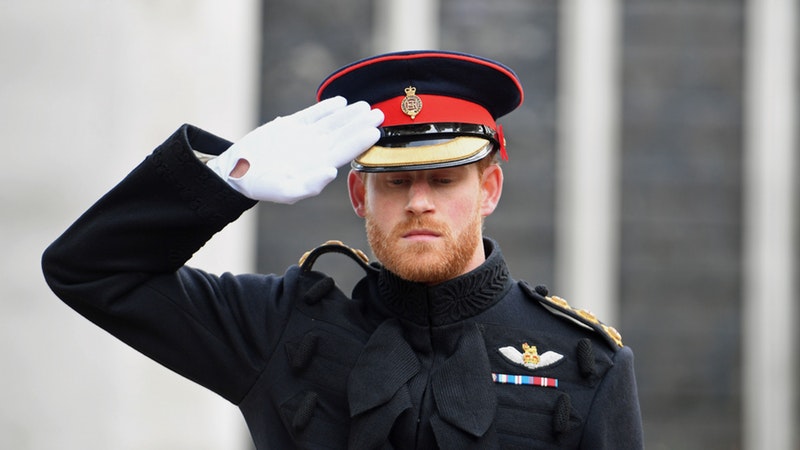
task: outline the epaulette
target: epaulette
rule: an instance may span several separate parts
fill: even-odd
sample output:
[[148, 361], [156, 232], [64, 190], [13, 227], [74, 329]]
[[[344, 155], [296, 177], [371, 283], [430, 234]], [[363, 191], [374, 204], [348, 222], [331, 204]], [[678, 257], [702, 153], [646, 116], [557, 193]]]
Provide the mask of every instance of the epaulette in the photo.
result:
[[365, 271], [370, 271], [375, 269], [369, 265], [369, 257], [362, 251], [348, 246], [337, 240], [330, 240], [311, 250], [304, 253], [298, 263], [304, 273], [311, 271], [318, 257], [326, 253], [334, 252], [343, 254], [349, 257], [358, 263]]
[[602, 335], [607, 342], [614, 347], [623, 347], [622, 336], [614, 327], [607, 325], [602, 322], [592, 313], [584, 309], [577, 309], [570, 306], [568, 302], [561, 297], [548, 295], [548, 290], [545, 286], [539, 285], [532, 289], [526, 282], [520, 282], [519, 284], [530, 297], [536, 300], [551, 312], [571, 320], [580, 325], [595, 331]]

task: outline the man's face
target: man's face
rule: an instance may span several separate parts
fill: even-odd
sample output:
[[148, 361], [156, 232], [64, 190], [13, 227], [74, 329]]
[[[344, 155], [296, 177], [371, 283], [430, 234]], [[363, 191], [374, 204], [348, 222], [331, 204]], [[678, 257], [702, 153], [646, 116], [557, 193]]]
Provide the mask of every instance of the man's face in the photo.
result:
[[384, 266], [404, 279], [432, 284], [439, 283], [463, 274], [477, 267], [485, 259], [482, 241], [482, 219], [493, 211], [500, 193], [494, 193], [502, 183], [502, 175], [498, 166], [492, 165], [480, 175], [475, 164], [457, 167], [428, 170], [364, 174], [350, 173], [351, 198], [357, 214], [365, 218], [367, 235], [372, 250]]

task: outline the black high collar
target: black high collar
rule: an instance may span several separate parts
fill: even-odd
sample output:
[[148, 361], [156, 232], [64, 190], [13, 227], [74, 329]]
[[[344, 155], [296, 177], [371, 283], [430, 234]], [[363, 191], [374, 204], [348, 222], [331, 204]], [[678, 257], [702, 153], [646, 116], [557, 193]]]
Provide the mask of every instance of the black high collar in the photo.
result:
[[499, 247], [492, 239], [484, 238], [484, 244], [486, 259], [478, 268], [458, 277], [432, 286], [403, 279], [382, 267], [378, 279], [378, 286], [383, 304], [395, 315], [402, 319], [408, 320], [420, 325], [439, 326], [454, 323], [474, 316], [489, 308], [502, 298], [510, 288], [512, 283], [509, 272]]

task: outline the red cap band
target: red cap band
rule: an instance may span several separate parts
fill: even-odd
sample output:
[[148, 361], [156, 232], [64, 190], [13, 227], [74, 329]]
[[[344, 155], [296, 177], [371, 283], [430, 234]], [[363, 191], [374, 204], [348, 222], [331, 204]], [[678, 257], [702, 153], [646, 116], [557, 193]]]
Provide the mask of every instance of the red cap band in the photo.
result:
[[479, 104], [452, 97], [424, 94], [417, 95], [422, 102], [422, 108], [413, 119], [402, 110], [401, 106], [404, 96], [400, 96], [371, 105], [384, 113], [385, 118], [382, 126], [409, 125], [431, 123], [447, 123], [451, 122], [458, 123], [479, 124], [488, 126], [493, 130], [497, 130], [497, 125], [489, 112]]

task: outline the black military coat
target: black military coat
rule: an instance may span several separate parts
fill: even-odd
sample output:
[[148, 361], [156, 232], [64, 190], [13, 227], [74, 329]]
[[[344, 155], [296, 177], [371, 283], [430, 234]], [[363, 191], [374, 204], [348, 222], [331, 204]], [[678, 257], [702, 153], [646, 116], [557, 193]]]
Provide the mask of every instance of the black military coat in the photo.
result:
[[[376, 263], [367, 264], [358, 253], [333, 243], [320, 247], [282, 275], [213, 275], [183, 265], [199, 247], [255, 202], [241, 196], [200, 163], [192, 151], [217, 154], [231, 144], [190, 126], [184, 126], [87, 212], [47, 249], [42, 260], [45, 278], [55, 293], [75, 310], [156, 361], [210, 389], [241, 407], [257, 448], [539, 449], [556, 448], [617, 449], [642, 448], [641, 422], [630, 348], [623, 347], [618, 335], [588, 313], [572, 309], [564, 301], [511, 279], [497, 243], [486, 239], [487, 261], [475, 271], [440, 285], [427, 286], [402, 280]], [[341, 292], [327, 275], [313, 270], [313, 260], [326, 251], [340, 252], [358, 262], [366, 273], [349, 297]]]

